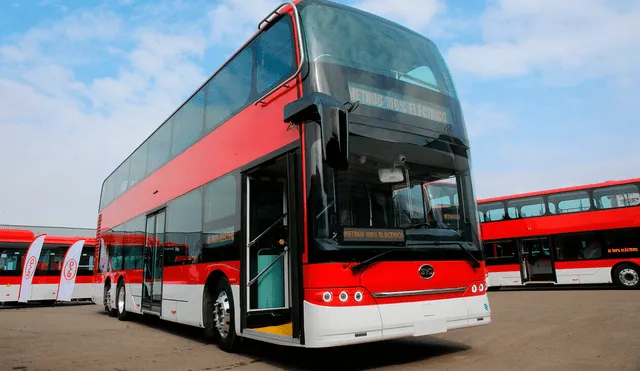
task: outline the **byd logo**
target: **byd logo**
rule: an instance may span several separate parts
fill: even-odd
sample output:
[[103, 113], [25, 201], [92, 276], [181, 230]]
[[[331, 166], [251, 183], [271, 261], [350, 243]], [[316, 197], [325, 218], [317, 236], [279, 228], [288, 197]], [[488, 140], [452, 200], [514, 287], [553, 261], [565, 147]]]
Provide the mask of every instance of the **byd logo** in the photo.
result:
[[31, 256], [28, 260], [26, 266], [25, 278], [30, 280], [33, 276], [35, 271], [36, 266], [36, 262], [37, 260], [35, 256]]
[[64, 273], [64, 276], [66, 280], [71, 280], [75, 278], [76, 274], [77, 261], [76, 260], [72, 258], [66, 263], [63, 269]]

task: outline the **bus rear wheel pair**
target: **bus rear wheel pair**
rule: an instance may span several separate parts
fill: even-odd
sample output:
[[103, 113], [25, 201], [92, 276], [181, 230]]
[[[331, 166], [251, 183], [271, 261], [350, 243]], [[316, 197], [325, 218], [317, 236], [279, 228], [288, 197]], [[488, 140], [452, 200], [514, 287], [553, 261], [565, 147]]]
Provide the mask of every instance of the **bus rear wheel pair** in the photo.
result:
[[613, 280], [616, 285], [624, 289], [640, 289], [640, 267], [630, 264], [621, 264], [614, 269], [613, 274]]
[[234, 352], [238, 347], [239, 339], [235, 332], [235, 324], [234, 301], [230, 285], [226, 277], [221, 277], [215, 284], [211, 286], [207, 284], [204, 291], [203, 309], [204, 331], [206, 338], [217, 342], [220, 349], [226, 352]]

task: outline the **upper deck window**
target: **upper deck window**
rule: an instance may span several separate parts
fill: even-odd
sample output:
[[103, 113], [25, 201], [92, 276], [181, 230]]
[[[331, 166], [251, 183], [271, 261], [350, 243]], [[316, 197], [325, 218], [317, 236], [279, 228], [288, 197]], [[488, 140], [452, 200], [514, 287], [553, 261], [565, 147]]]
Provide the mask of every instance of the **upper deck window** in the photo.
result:
[[519, 199], [513, 200], [509, 200], [507, 204], [508, 213], [509, 217], [513, 219], [540, 216], [544, 215], [546, 211], [545, 203], [543, 197], [530, 197], [528, 198]]
[[623, 207], [635, 206], [640, 205], [640, 192], [637, 186], [633, 184], [626, 185], [616, 186], [597, 189], [593, 191], [593, 195], [597, 208], [602, 209], [609, 209]]
[[428, 39], [391, 22], [375, 16], [345, 6], [319, 2], [301, 5], [301, 15], [310, 62], [323, 61], [363, 70], [394, 78], [432, 90], [456, 99], [456, 93], [447, 67], [436, 46]]

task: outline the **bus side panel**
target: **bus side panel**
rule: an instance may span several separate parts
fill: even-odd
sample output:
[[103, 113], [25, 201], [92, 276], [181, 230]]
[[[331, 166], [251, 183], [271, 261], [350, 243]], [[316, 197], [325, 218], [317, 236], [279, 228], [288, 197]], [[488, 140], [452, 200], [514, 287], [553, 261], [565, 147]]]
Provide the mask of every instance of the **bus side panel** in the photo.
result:
[[194, 326], [203, 327], [203, 302], [205, 285], [212, 272], [223, 275], [227, 278], [232, 288], [236, 310], [239, 310], [238, 286], [240, 275], [240, 261], [229, 261], [220, 263], [209, 263], [178, 266], [168, 266], [163, 269], [162, 317], [168, 320]]
[[488, 275], [487, 285], [489, 287], [522, 286], [520, 267], [518, 264], [507, 264], [505, 265], [492, 265], [487, 267]]

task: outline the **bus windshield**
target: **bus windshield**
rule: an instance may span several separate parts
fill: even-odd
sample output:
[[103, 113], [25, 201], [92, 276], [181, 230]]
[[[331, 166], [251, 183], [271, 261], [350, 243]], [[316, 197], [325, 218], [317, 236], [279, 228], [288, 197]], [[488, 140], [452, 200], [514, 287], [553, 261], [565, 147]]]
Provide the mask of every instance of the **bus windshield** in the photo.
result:
[[301, 15], [309, 57], [312, 62], [327, 62], [368, 71], [381, 75], [393, 78], [431, 90], [453, 98], [457, 98], [452, 80], [445, 63], [436, 46], [428, 39], [383, 19], [346, 7], [321, 1], [315, 1], [301, 7]]
[[[478, 241], [469, 167], [468, 151], [455, 149], [451, 146], [440, 146], [436, 140], [426, 147], [410, 144], [390, 142], [356, 135], [350, 135], [350, 165], [347, 171], [336, 171], [323, 163], [319, 140], [311, 146], [312, 172], [310, 181], [316, 245], [321, 249], [334, 249], [349, 246], [366, 247], [372, 245], [391, 245], [409, 246], [432, 245], [436, 242], [469, 242], [477, 249]], [[373, 235], [372, 239], [362, 234]], [[360, 234], [359, 238], [348, 238]], [[459, 198], [463, 204], [459, 208]]]

